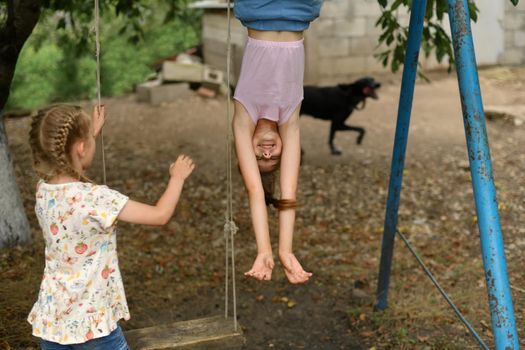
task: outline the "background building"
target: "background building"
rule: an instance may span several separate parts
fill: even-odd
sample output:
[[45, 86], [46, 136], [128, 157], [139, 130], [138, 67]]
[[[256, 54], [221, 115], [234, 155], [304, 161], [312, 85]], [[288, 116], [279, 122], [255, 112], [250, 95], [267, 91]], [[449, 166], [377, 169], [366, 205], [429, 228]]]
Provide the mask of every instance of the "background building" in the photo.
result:
[[[374, 56], [380, 32], [375, 24], [381, 13], [377, 0], [325, 0], [319, 18], [313, 22], [305, 37], [306, 59], [307, 68], [305, 79], [306, 83], [321, 83], [325, 81], [344, 81], [361, 74], [387, 71]], [[516, 8], [508, 1], [479, 0], [475, 2], [480, 10], [480, 15], [473, 28], [478, 64], [483, 65], [508, 64], [512, 65], [525, 64], [525, 2], [521, 1]], [[195, 1], [193, 6], [204, 9], [202, 38], [206, 63], [221, 69], [225, 69], [226, 42], [227, 34], [226, 5], [224, 0]], [[232, 53], [234, 82], [239, 73], [244, 44], [246, 40], [246, 31], [237, 19], [232, 16]], [[422, 58], [422, 63], [425, 68], [438, 68], [439, 64], [432, 58], [426, 60]], [[409, 15], [400, 11], [399, 18], [402, 23], [408, 23]], [[448, 30], [448, 20], [443, 24]]]

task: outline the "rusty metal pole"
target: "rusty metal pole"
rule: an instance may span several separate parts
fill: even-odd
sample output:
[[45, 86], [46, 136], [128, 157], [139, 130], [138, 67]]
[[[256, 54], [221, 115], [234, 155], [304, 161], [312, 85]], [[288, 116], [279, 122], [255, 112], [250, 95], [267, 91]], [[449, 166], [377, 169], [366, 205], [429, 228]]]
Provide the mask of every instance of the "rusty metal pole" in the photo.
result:
[[449, 17], [450, 21], [461, 100], [473, 188], [479, 227], [482, 253], [494, 337], [496, 350], [515, 350], [519, 348], [511, 294], [507, 273], [507, 269], [494, 182], [485, 120], [471, 30], [467, 0], [448, 0]]
[[426, 0], [412, 1], [407, 47], [405, 57], [397, 119], [388, 194], [381, 251], [381, 256], [375, 310], [385, 310], [388, 306], [388, 294], [391, 268], [398, 217], [398, 212], [402, 185], [404, 164], [408, 140], [408, 136], [418, 63], [426, 9]]

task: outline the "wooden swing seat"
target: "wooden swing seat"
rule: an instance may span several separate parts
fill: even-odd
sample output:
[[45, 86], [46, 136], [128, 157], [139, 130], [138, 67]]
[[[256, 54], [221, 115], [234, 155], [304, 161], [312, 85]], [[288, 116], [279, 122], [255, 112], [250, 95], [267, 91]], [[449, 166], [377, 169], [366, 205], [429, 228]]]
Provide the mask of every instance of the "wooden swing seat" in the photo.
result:
[[164, 325], [126, 331], [125, 337], [131, 350], [183, 349], [189, 349], [193, 350], [208, 349], [241, 349], [245, 342], [240, 324], [235, 332], [234, 325], [231, 318], [227, 319], [223, 316], [212, 317], [178, 322]]

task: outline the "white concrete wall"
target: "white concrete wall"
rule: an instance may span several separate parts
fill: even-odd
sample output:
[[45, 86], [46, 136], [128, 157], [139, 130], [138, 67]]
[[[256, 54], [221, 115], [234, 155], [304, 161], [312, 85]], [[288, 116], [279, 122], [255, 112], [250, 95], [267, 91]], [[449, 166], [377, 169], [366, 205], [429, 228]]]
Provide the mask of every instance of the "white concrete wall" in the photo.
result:
[[504, 27], [505, 31], [504, 46], [504, 51], [500, 56], [499, 61], [504, 64], [525, 64], [525, 1], [521, 0], [516, 8], [507, 0], [505, 3], [505, 12]]
[[[374, 26], [381, 13], [377, 0], [325, 0], [319, 18], [313, 22], [307, 32], [305, 41], [307, 68], [304, 80], [308, 83], [317, 83], [325, 81], [347, 81], [361, 75], [389, 70], [381, 65], [373, 55], [381, 51], [377, 46], [381, 30]], [[480, 13], [477, 23], [472, 23], [477, 62], [481, 65], [504, 64], [525, 64], [525, 0], [521, 0], [517, 8], [511, 5], [509, 0], [476, 0]], [[225, 61], [226, 22], [224, 10], [206, 10], [203, 23], [203, 36], [205, 59], [216, 68], [222, 69]], [[232, 31], [234, 75], [238, 74], [247, 32], [235, 18], [232, 22]], [[421, 55], [420, 62], [425, 69], [447, 67], [448, 61], [438, 64], [433, 56], [427, 59]], [[398, 11], [398, 17], [402, 23], [408, 25], [409, 15], [404, 7]], [[444, 18], [443, 27], [450, 33], [448, 18]]]
[[477, 22], [472, 24], [472, 29], [476, 54], [477, 63], [480, 65], [490, 65], [499, 63], [499, 59], [504, 51], [504, 38], [505, 36], [503, 24], [505, 16], [505, 1], [509, 0], [477, 0], [476, 4], [480, 10]]

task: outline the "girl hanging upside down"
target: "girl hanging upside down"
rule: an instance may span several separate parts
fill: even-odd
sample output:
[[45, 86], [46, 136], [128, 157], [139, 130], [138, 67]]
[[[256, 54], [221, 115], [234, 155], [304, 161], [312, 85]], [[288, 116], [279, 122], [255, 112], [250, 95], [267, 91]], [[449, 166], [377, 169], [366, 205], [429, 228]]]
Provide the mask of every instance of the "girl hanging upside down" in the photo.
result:
[[[306, 283], [313, 273], [305, 271], [293, 253], [292, 246], [295, 217], [296, 195], [301, 152], [300, 145], [299, 111], [303, 95], [304, 57], [303, 32], [319, 14], [322, 0], [235, 0], [235, 16], [248, 28], [248, 40], [245, 48], [240, 77], [234, 94], [235, 106], [233, 125], [237, 154], [240, 168], [249, 197], [253, 227], [255, 232], [258, 253], [252, 267], [245, 275], [261, 280], [270, 280], [274, 263], [269, 233], [268, 216], [266, 205], [272, 205], [279, 210], [279, 257], [288, 280], [292, 283]], [[275, 199], [273, 195], [275, 172], [280, 168], [280, 179], [281, 199]]]

